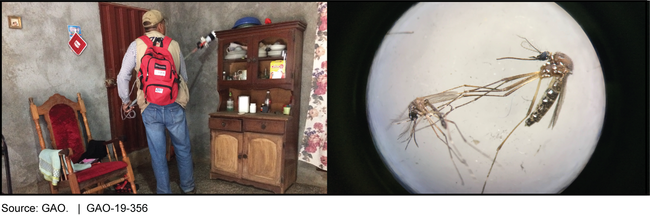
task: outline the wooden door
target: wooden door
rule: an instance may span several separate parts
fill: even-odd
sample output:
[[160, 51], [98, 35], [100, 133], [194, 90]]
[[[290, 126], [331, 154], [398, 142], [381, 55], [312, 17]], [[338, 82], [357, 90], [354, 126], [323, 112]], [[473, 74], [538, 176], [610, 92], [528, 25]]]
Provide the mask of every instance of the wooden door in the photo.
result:
[[282, 145], [283, 135], [273, 135], [249, 132], [244, 132], [244, 138], [245, 142], [244, 147], [244, 153], [246, 156], [243, 160], [243, 165], [242, 178], [267, 184], [276, 185], [280, 185], [282, 149]]
[[242, 155], [242, 133], [215, 130], [211, 130], [211, 172], [236, 178], [241, 178], [241, 164], [240, 160]]
[[[148, 147], [144, 126], [139, 108], [135, 108], [136, 118], [122, 120], [121, 108], [122, 102], [118, 95], [118, 92], [115, 80], [120, 70], [124, 55], [130, 43], [140, 36], [144, 34], [144, 30], [142, 26], [142, 17], [146, 10], [144, 9], [124, 6], [116, 4], [100, 2], [99, 4], [101, 25], [105, 63], [105, 67], [107, 94], [109, 109], [111, 133], [112, 137], [126, 136], [126, 140], [124, 144], [125, 149], [130, 152]], [[136, 78], [135, 69], [132, 73], [132, 79], [128, 86], [130, 91]], [[137, 88], [131, 94], [131, 100], [136, 100]]]

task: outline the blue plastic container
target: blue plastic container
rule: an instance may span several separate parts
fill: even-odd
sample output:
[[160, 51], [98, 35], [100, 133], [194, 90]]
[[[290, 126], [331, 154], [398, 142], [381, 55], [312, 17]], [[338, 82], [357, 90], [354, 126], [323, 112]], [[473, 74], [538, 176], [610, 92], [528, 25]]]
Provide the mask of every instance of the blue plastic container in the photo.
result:
[[261, 23], [258, 18], [252, 17], [245, 17], [236, 21], [232, 29], [234, 29], [240, 26], [241, 25], [248, 24], [257, 25], [261, 25]]

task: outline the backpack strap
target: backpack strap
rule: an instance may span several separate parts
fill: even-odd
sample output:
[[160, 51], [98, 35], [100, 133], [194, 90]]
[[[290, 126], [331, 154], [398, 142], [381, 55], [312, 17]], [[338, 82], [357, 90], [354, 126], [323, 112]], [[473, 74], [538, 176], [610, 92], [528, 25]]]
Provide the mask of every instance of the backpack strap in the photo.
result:
[[146, 47], [151, 47], [153, 45], [150, 38], [145, 35], [143, 35], [139, 37], [145, 44], [146, 45], [148, 46]]
[[[169, 51], [169, 47], [172, 41], [171, 37], [165, 36], [163, 40], [162, 48], [163, 48]], [[171, 62], [172, 68], [171, 70], [175, 73], [177, 73], [175, 65], [176, 61], [175, 63], [172, 58], [170, 62]], [[171, 53], [170, 51], [170, 55], [171, 57]], [[173, 56], [172, 57], [173, 59]]]
[[170, 37], [165, 36], [163, 40], [163, 48], [164, 48], [168, 49], [170, 44], [172, 40]]

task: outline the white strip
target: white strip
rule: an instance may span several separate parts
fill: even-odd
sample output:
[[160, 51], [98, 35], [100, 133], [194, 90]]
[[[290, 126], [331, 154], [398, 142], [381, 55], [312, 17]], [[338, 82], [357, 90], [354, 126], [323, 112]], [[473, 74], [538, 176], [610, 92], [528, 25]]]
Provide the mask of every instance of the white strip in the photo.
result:
[[[617, 196], [613, 197], [597, 196], [449, 196], [445, 195], [427, 196], [355, 196], [309, 195], [294, 196], [280, 195], [258, 196], [226, 196], [204, 195], [185, 196], [175, 195], [118, 196], [104, 195], [60, 195], [55, 198], [51, 196], [13, 196], [9, 197], [2, 195], [2, 214], [49, 214], [62, 210], [59, 214], [98, 214], [107, 215], [116, 214], [204, 214], [217, 208], [220, 214], [242, 213], [247, 214], [286, 214], [286, 210], [269, 210], [290, 202], [291, 211], [310, 211], [310, 214], [479, 214], [511, 214], [542, 215], [555, 214], [559, 211], [563, 214], [640, 214], [647, 209], [648, 196]], [[317, 204], [305, 204], [311, 202]]]

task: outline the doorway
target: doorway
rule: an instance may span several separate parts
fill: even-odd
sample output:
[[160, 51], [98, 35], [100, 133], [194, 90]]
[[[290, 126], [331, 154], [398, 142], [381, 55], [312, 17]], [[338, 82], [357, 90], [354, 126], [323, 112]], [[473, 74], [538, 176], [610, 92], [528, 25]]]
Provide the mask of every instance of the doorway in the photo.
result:
[[[121, 67], [123, 57], [130, 43], [145, 33], [141, 23], [142, 17], [147, 10], [138, 8], [109, 3], [101, 2], [99, 4], [100, 20], [104, 54], [106, 84], [110, 119], [111, 135], [113, 137], [125, 136], [124, 146], [127, 153], [142, 149], [148, 146], [144, 125], [140, 113], [140, 109], [136, 106], [135, 111], [135, 118], [127, 118], [123, 120], [121, 109], [122, 102], [118, 94], [117, 85], [115, 81]], [[136, 76], [134, 69], [132, 72], [132, 79], [129, 84], [130, 91]], [[130, 94], [131, 100], [136, 100], [137, 91]]]

